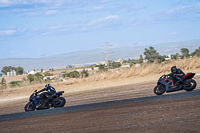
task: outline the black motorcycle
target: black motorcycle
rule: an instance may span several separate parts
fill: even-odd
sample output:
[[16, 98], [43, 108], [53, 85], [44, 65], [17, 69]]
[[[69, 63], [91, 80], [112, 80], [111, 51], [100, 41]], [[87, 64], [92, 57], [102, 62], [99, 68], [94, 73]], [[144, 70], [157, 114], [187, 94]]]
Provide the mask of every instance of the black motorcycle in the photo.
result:
[[162, 95], [165, 92], [171, 92], [181, 90], [183, 89], [187, 91], [191, 91], [194, 90], [197, 84], [195, 80], [191, 78], [193, 78], [195, 74], [196, 73], [188, 73], [180, 79], [184, 80], [183, 81], [183, 83], [177, 82], [173, 77], [166, 75], [161, 76], [158, 81], [157, 84], [157, 85], [154, 89], [154, 93], [158, 95]]
[[[63, 91], [59, 91], [55, 93], [52, 96], [51, 94], [51, 99], [44, 107], [44, 102], [47, 98], [43, 95], [43, 93], [39, 95], [36, 94], [37, 90], [35, 90], [35, 92], [30, 96], [29, 101], [25, 106], [25, 108], [24, 108], [26, 112], [29, 111], [34, 111], [36, 108], [36, 110], [45, 109], [49, 109], [50, 107], [59, 108], [57, 107], [62, 107], [64, 106], [66, 102], [65, 98], [61, 97], [60, 96], [65, 92]], [[41, 96], [42, 98], [39, 97]], [[38, 99], [40, 98], [41, 100]]]

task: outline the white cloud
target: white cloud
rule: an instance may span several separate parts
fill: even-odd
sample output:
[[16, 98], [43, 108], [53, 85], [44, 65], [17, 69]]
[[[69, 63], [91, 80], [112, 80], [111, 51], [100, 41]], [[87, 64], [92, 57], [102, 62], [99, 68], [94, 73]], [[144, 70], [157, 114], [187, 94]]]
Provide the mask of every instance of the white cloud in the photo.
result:
[[95, 29], [110, 29], [120, 26], [121, 24], [120, 19], [119, 21], [119, 16], [117, 15], [112, 15], [99, 19], [90, 21], [89, 23], [82, 25], [82, 29], [80, 30], [85, 31]]
[[149, 18], [146, 20], [153, 22], [151, 23], [155, 23], [169, 20], [171, 21], [172, 20], [180, 20], [184, 19], [188, 20], [189, 19], [193, 19], [198, 18], [198, 14], [200, 11], [200, 5], [199, 3], [195, 5], [183, 6], [177, 8], [173, 8], [168, 10], [159, 10], [150, 14]]
[[56, 10], [50, 10], [46, 12], [45, 15], [55, 15], [60, 13], [60, 11]]
[[10, 38], [8, 39], [19, 37], [24, 37], [22, 36], [26, 37], [25, 36], [27, 37], [31, 35], [29, 34], [24, 34], [27, 33], [28, 30], [26, 28], [20, 29], [13, 26], [11, 26], [6, 29], [0, 29], [0, 40], [4, 40]]
[[112, 19], [119, 19], [119, 16], [117, 15], [110, 15], [112, 16], [108, 16], [103, 19], [103, 20]]
[[119, 16], [115, 15], [112, 15], [99, 19], [83, 22], [84, 21], [69, 21], [58, 24], [53, 25], [51, 26], [38, 28], [33, 30], [36, 34], [40, 33], [42, 35], [62, 34], [67, 34], [75, 32], [81, 32], [97, 30], [108, 29], [112, 29], [117, 27], [121, 25], [120, 18], [119, 20]]
[[94, 7], [93, 10], [101, 10], [105, 7], [101, 6], [96, 6], [98, 7]]
[[16, 32], [16, 30], [0, 30], [0, 36], [10, 36], [15, 34]]

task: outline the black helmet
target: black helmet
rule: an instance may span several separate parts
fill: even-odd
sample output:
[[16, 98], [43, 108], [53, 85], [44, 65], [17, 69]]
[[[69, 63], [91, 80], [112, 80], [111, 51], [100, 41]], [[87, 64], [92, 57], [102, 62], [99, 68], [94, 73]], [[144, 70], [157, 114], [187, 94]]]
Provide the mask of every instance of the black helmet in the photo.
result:
[[177, 71], [177, 70], [176, 66], [172, 66], [174, 67], [171, 67], [171, 71], [172, 73], [176, 73]]

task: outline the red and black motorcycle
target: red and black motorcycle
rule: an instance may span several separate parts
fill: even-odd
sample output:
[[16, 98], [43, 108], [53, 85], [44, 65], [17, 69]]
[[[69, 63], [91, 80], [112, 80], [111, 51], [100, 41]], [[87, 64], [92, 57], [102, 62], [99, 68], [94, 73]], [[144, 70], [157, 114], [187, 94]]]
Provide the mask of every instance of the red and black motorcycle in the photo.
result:
[[154, 89], [154, 93], [158, 95], [162, 95], [165, 91], [167, 92], [171, 92], [181, 90], [183, 89], [187, 91], [191, 91], [194, 90], [197, 84], [195, 80], [191, 78], [193, 78], [195, 74], [196, 73], [188, 73], [180, 79], [184, 80], [183, 81], [183, 83], [178, 82], [171, 76], [166, 75], [162, 75], [159, 79], [157, 83], [157, 85]]

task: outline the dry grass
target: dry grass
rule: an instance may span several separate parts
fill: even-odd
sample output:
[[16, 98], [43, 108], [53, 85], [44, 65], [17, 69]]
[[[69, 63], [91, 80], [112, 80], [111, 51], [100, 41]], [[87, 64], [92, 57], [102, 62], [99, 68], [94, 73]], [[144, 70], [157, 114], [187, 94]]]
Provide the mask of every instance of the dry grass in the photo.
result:
[[142, 66], [138, 67], [134, 67], [134, 66], [129, 69], [118, 69], [106, 72], [93, 74], [88, 78], [80, 81], [87, 82], [93, 82], [103, 80], [115, 79], [122, 78], [128, 78], [138, 76], [143, 76], [159, 74], [170, 73], [170, 72], [172, 66], [176, 66], [186, 72], [186, 73], [190, 71], [195, 71], [200, 72], [200, 71], [196, 70], [200, 68], [200, 58], [195, 57], [192, 59], [186, 59], [178, 61], [171, 61], [166, 64], [165, 63], [157, 64], [156, 63], [150, 64], [144, 63]]
[[[68, 93], [66, 94], [72, 93], [79, 92], [87, 90], [92, 90], [109, 87], [131, 84], [146, 82], [150, 82], [155, 81], [155, 84], [160, 75], [170, 73], [170, 69], [172, 66], [176, 66], [184, 71], [185, 73], [190, 72], [200, 73], [200, 58], [195, 57], [192, 59], [186, 59], [178, 61], [171, 61], [167, 63], [155, 64], [157, 63], [150, 64], [144, 63], [142, 66], [138, 67], [134, 67], [122, 69], [115, 69], [110, 71], [104, 72], [95, 73], [91, 74], [88, 78], [80, 79], [78, 79], [74, 81], [67, 81], [63, 82], [59, 81], [51, 83], [56, 89], [57, 91], [62, 90], [66, 91]], [[28, 95], [36, 89], [39, 90], [43, 88], [44, 88], [45, 83], [36, 83], [31, 85], [27, 83], [22, 87], [9, 88], [2, 90], [1, 91], [0, 95], [14, 95], [12, 94], [19, 95]]]

